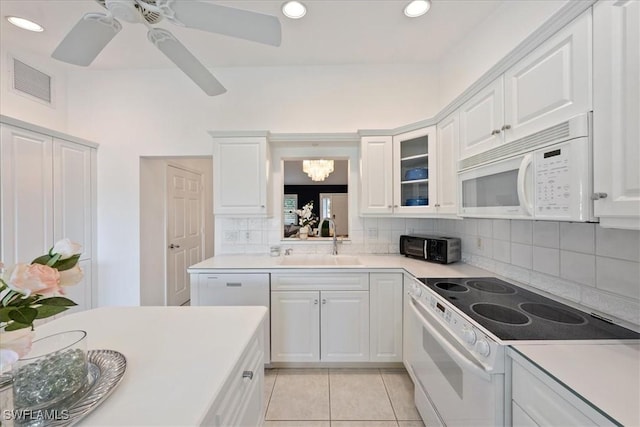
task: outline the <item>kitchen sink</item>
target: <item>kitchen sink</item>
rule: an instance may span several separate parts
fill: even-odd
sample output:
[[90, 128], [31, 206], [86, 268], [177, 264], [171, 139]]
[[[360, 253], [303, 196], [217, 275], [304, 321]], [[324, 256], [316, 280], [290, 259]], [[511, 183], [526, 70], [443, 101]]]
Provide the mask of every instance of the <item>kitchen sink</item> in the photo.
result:
[[345, 266], [362, 265], [358, 257], [345, 255], [289, 255], [282, 258], [279, 263], [280, 265], [299, 266]]

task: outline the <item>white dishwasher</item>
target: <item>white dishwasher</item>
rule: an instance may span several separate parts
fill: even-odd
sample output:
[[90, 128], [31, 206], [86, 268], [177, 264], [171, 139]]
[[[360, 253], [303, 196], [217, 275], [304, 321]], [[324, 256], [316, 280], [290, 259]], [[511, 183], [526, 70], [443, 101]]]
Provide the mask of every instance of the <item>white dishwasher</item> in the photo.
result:
[[[197, 274], [197, 280], [193, 280], [192, 273], [191, 305], [196, 306], [262, 306], [270, 308], [270, 275], [266, 273], [240, 274]], [[270, 313], [265, 320], [264, 359], [266, 364], [270, 363]]]

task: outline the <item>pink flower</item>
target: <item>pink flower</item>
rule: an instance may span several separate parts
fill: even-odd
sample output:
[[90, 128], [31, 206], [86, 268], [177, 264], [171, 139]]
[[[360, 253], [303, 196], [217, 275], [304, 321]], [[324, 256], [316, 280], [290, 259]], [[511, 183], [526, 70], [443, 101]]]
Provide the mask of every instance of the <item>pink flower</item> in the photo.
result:
[[45, 295], [60, 293], [60, 273], [55, 269], [45, 265], [37, 264], [16, 264], [11, 274], [7, 283], [9, 287], [28, 296], [34, 293]]
[[80, 282], [84, 276], [83, 272], [78, 263], [70, 269], [59, 272], [60, 276], [60, 283], [61, 287], [74, 285]]

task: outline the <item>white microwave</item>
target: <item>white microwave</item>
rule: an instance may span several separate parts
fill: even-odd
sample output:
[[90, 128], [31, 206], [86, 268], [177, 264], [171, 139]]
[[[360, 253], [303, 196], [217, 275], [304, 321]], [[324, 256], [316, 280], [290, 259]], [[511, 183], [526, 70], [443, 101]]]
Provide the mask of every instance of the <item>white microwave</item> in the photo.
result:
[[[589, 134], [589, 121], [587, 115], [582, 115], [538, 133], [482, 154], [483, 163], [459, 171], [459, 215], [465, 217], [501, 218], [587, 222], [594, 221], [592, 194], [592, 149]], [[460, 165], [472, 163], [474, 159], [464, 159]]]

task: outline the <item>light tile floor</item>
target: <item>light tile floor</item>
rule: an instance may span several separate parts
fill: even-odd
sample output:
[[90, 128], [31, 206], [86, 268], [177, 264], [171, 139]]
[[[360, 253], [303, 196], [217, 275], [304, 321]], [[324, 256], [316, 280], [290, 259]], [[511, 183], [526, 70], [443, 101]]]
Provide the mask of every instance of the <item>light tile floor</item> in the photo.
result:
[[424, 427], [413, 401], [413, 384], [405, 369], [266, 369], [265, 374], [265, 427]]

